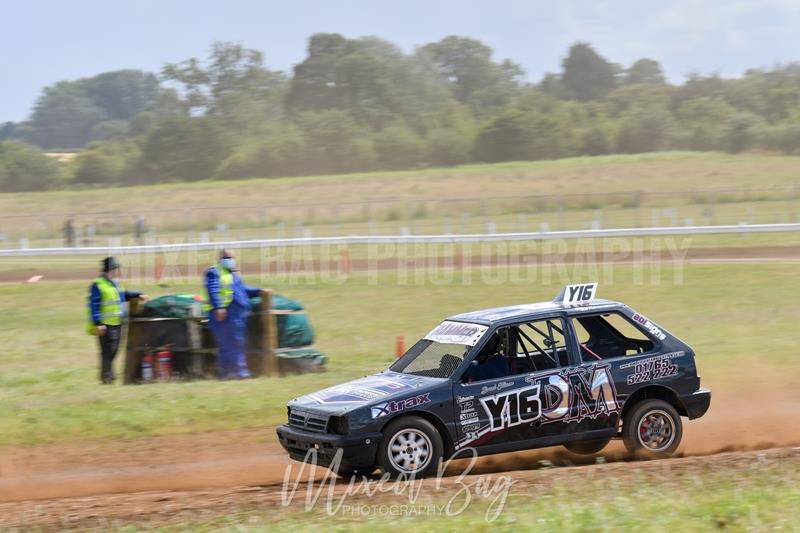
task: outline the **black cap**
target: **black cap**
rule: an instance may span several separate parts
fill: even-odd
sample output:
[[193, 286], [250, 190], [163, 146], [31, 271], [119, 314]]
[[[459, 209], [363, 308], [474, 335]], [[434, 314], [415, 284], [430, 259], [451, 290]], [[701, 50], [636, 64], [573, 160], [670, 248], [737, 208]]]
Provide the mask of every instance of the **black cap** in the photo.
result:
[[120, 268], [121, 265], [119, 263], [114, 257], [106, 257], [102, 262], [102, 270], [105, 274], [115, 269]]

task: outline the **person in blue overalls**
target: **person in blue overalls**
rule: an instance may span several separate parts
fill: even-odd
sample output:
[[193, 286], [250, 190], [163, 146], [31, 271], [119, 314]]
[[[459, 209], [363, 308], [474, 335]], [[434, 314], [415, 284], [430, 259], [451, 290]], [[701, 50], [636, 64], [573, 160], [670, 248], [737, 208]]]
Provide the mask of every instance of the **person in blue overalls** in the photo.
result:
[[206, 271], [205, 284], [211, 309], [209, 313], [209, 324], [218, 348], [218, 378], [223, 379], [245, 379], [251, 376], [247, 366], [246, 355], [246, 339], [247, 317], [251, 308], [249, 299], [260, 295], [260, 289], [247, 286], [239, 275], [233, 253], [228, 249], [220, 251], [220, 262]]

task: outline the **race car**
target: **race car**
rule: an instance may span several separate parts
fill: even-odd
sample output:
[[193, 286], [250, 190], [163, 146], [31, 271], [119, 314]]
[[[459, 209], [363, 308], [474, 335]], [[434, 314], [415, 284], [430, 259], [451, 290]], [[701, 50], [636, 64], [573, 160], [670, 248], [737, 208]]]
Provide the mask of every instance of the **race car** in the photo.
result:
[[278, 438], [292, 459], [327, 466], [340, 475], [370, 474], [377, 468], [393, 476], [422, 477], [436, 473], [441, 460], [471, 455], [485, 455], [558, 445], [578, 454], [596, 454], [613, 439], [620, 438], [629, 452], [650, 457], [667, 457], [677, 449], [682, 437], [682, 416], [692, 420], [704, 415], [710, 405], [711, 391], [701, 387], [692, 348], [656, 323], [622, 303], [596, 298], [597, 282], [565, 286], [554, 301], [481, 310], [453, 316], [440, 323], [383, 372], [295, 398], [288, 403], [288, 423], [277, 428]]

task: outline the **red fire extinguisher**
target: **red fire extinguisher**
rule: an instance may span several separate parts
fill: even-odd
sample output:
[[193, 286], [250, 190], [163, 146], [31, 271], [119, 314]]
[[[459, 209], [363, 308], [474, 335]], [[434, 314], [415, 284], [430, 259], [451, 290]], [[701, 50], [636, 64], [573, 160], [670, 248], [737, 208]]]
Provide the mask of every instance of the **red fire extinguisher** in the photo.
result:
[[168, 381], [171, 379], [172, 371], [172, 353], [170, 350], [170, 345], [166, 345], [156, 354], [157, 362], [157, 367], [156, 376], [159, 381]]
[[153, 364], [154, 358], [153, 354], [148, 352], [144, 356], [142, 360], [141, 370], [142, 376], [142, 382], [149, 383], [153, 381]]

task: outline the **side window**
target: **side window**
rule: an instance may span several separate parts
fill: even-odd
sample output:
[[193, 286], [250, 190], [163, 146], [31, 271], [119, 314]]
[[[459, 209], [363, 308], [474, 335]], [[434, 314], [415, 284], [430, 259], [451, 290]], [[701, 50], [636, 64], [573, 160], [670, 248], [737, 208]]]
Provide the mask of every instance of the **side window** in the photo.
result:
[[560, 318], [552, 318], [523, 323], [497, 329], [488, 340], [461, 378], [462, 382], [474, 382], [552, 369], [568, 365], [567, 350], [564, 335], [564, 324]]
[[511, 366], [509, 363], [508, 328], [500, 328], [493, 332], [462, 376], [461, 381], [467, 383], [499, 378], [511, 375]]
[[634, 355], [650, 351], [655, 348], [655, 342], [625, 317], [618, 312], [579, 316], [572, 319], [580, 347], [581, 357], [584, 362]]
[[519, 373], [527, 373], [556, 368], [563, 366], [568, 366], [567, 352], [565, 340], [563, 323], [560, 318], [554, 318], [535, 321], [512, 326], [510, 330], [511, 340], [510, 345], [514, 347], [516, 367], [520, 369]]

